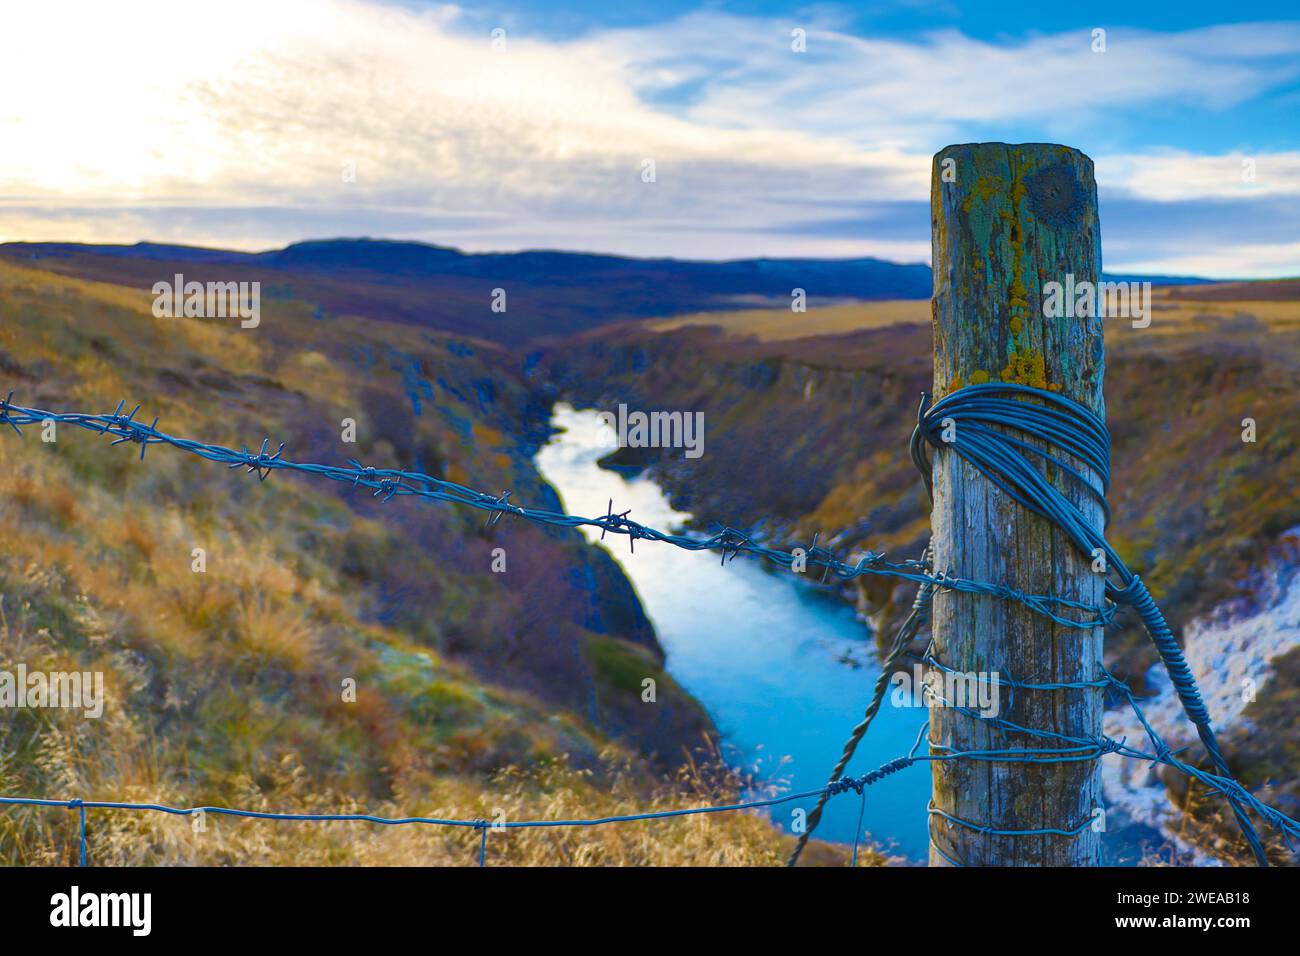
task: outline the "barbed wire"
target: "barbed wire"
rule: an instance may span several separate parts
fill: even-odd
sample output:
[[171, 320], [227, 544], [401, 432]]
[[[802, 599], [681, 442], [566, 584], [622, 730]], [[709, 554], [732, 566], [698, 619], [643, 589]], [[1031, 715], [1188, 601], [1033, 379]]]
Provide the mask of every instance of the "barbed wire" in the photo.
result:
[[[455, 504], [489, 512], [488, 526], [495, 526], [503, 517], [512, 516], [538, 524], [564, 528], [596, 527], [604, 534], [626, 536], [632, 548], [637, 540], [662, 542], [687, 551], [720, 553], [723, 564], [741, 554], [752, 554], [787, 570], [799, 565], [823, 570], [823, 575], [845, 583], [864, 576], [878, 576], [928, 584], [939, 590], [965, 591], [1017, 602], [1065, 627], [1087, 629], [1112, 624], [1117, 609], [1113, 602], [1094, 605], [1050, 595], [1037, 595], [999, 584], [973, 581], [939, 571], [920, 561], [889, 562], [882, 553], [866, 552], [856, 563], [846, 563], [814, 541], [799, 554], [762, 545], [752, 534], [727, 526], [709, 535], [674, 534], [636, 522], [627, 511], [615, 513], [612, 500], [605, 516], [585, 517], [514, 504], [509, 490], [496, 496], [420, 472], [370, 467], [350, 458], [346, 467], [293, 461], [284, 457], [285, 443], [270, 451], [271, 439], [264, 439], [256, 453], [174, 436], [157, 429], [158, 417], [149, 425], [134, 418], [141, 406], [124, 415], [125, 401], [111, 414], [62, 413], [12, 404], [12, 391], [0, 405], [0, 428], [7, 425], [21, 436], [21, 427], [46, 423], [66, 424], [113, 437], [113, 445], [130, 442], [140, 445], [140, 460], [151, 445], [166, 445], [228, 467], [245, 469], [263, 481], [277, 470], [301, 473], [368, 490], [381, 501], [407, 496]], [[1076, 611], [1088, 616], [1073, 619], [1063, 612]]]
[[[557, 527], [592, 527], [635, 540], [661, 541], [686, 550], [721, 552], [723, 564], [741, 554], [754, 554], [786, 569], [814, 566], [847, 582], [863, 575], [890, 576], [918, 584], [917, 598], [890, 651], [865, 717], [855, 730], [827, 785], [819, 789], [739, 803], [586, 819], [509, 821], [420, 817], [388, 818], [370, 814], [294, 814], [215, 807], [176, 808], [158, 804], [0, 796], [0, 805], [60, 807], [79, 812], [81, 864], [88, 863], [87, 809], [153, 812], [189, 816], [199, 812], [262, 820], [323, 822], [344, 821], [471, 828], [480, 831], [479, 866], [485, 863], [487, 830], [545, 827], [582, 827], [767, 808], [814, 797], [818, 801], [790, 862], [796, 861], [828, 799], [853, 790], [865, 803], [867, 787], [920, 761], [971, 760], [1042, 764], [1096, 760], [1108, 754], [1170, 766], [1227, 799], [1258, 861], [1266, 865], [1263, 848], [1245, 812], [1250, 809], [1279, 831], [1289, 851], [1300, 836], [1300, 823], [1263, 803], [1231, 776], [1219, 751], [1192, 673], [1148, 591], [1076, 509], [1022, 458], [1027, 449], [1088, 484], [1082, 473], [1050, 454], [982, 425], [981, 421], [1008, 425], [1071, 451], [1102, 477], [1102, 507], [1109, 463], [1109, 438], [1101, 421], [1053, 393], [1042, 392], [1057, 408], [990, 400], [993, 387], [966, 386], [931, 409], [923, 401], [911, 453], [924, 474], [929, 462], [921, 442], [944, 448], [934, 433], [940, 418], [965, 418], [966, 444], [951, 446], [1011, 497], [1064, 529], [1082, 549], [1096, 541], [1114, 560], [1122, 583], [1107, 586], [1108, 601], [1100, 606], [953, 576], [931, 568], [929, 548], [920, 561], [891, 562], [871, 551], [850, 565], [814, 542], [801, 555], [764, 546], [747, 533], [727, 527], [708, 537], [664, 532], [629, 519], [627, 511], [589, 518], [512, 504], [509, 491], [495, 496], [418, 472], [367, 467], [352, 458], [346, 467], [293, 462], [283, 456], [283, 443], [271, 454], [268, 438], [255, 453], [173, 436], [135, 419], [139, 406], [123, 415], [124, 402], [111, 414], [59, 413], [12, 404], [12, 391], [0, 405], [0, 422], [21, 435], [21, 426], [51, 422], [69, 424], [141, 446], [141, 460], [150, 445], [163, 444], [266, 478], [276, 470], [300, 472], [367, 489], [383, 501], [406, 495], [469, 506], [489, 513], [489, 527], [506, 515]], [[1108, 626], [1115, 618], [1116, 598], [1134, 604], [1155, 641], [1181, 700], [1219, 772], [1206, 771], [1180, 760], [1149, 723], [1130, 689], [1107, 672], [1090, 681], [1036, 683], [998, 679], [1001, 685], [1023, 690], [1119, 692], [1132, 707], [1152, 744], [1150, 753], [1106, 736], [1080, 737], [1029, 728], [946, 701], [940, 703], [1002, 732], [1054, 741], [1057, 747], [1013, 747], [959, 752], [929, 739], [927, 721], [908, 753], [856, 778], [841, 775], [882, 700], [885, 679], [919, 628], [936, 592], [965, 591], [1020, 603], [1066, 627], [1089, 628]], [[1015, 830], [964, 820], [931, 804], [926, 815], [991, 836], [1076, 836], [1087, 831], [1092, 819], [1062, 826]], [[931, 828], [931, 848], [951, 864], [961, 863], [937, 845]], [[925, 656], [928, 666], [949, 670], [935, 658], [933, 641]], [[1094, 615], [1083, 620], [1064, 616], [1066, 609]], [[856, 865], [861, 825], [855, 831], [852, 861]], [[1001, 386], [1005, 391], [1040, 392], [1023, 386]], [[917, 753], [924, 740], [929, 753]]]

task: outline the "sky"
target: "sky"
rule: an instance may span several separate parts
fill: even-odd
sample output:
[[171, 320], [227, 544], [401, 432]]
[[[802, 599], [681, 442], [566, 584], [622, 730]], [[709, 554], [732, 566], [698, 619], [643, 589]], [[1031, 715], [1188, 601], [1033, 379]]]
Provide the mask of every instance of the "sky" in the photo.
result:
[[544, 248], [686, 258], [875, 256], [900, 262], [930, 261], [930, 157], [947, 144], [973, 141], [1057, 142], [1080, 148], [1096, 161], [1105, 266], [1109, 271], [1247, 278], [1300, 275], [1300, 9], [1291, 3], [963, 3], [922, 0], [816, 4], [530, 0], [458, 6], [406, 0], [0, 0], [0, 241], [169, 242], [257, 250], [333, 235], [407, 238], [478, 251]]

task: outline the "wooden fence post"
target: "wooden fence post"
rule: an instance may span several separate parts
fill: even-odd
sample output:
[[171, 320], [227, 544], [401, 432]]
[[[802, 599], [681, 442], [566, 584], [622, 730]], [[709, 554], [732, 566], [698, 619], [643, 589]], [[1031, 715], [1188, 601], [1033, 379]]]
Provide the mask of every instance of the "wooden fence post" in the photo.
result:
[[[1102, 320], [1097, 317], [1046, 317], [1044, 284], [1098, 282], [1102, 261], [1093, 162], [1080, 151], [1058, 145], [985, 143], [949, 146], [934, 156], [931, 197], [933, 260], [934, 401], [965, 385], [988, 381], [1014, 382], [1059, 392], [1104, 417]], [[1100, 605], [1104, 598], [1104, 578], [1064, 535], [1021, 507], [958, 457], [939, 448], [933, 455], [934, 505], [932, 520], [935, 568], [954, 575]], [[1102, 630], [1065, 628], [1015, 602], [945, 590], [935, 595], [932, 623], [936, 659], [956, 671], [1032, 683], [1095, 680], [1102, 664]], [[932, 763], [933, 807], [971, 824], [1004, 830], [1071, 829], [1092, 818], [1100, 803], [1100, 761], [1039, 764], [946, 759]], [[1099, 864], [1101, 835], [1093, 825], [1077, 836], [999, 836], [975, 830], [932, 812], [930, 864], [1046, 866]], [[997, 715], [1025, 727], [1085, 738], [1101, 734], [1103, 702], [1099, 689], [1035, 690], [1002, 688]], [[941, 703], [931, 703], [931, 742], [959, 751], [1061, 746], [1057, 741], [1024, 735], [1009, 735]], [[1100, 528], [1101, 508], [1054, 472], [1048, 478]]]

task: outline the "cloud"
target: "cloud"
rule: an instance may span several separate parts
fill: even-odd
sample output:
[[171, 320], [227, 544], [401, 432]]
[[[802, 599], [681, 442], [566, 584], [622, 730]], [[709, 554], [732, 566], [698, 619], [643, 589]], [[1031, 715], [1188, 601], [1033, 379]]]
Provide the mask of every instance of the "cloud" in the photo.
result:
[[[1168, 34], [1112, 31], [1105, 54], [1092, 53], [1087, 31], [990, 43], [949, 31], [914, 39], [865, 39], [840, 32], [832, 21], [808, 20], [808, 53], [793, 53], [787, 21], [705, 12], [634, 30], [597, 30], [569, 40], [543, 40], [512, 32], [496, 50], [487, 26], [454, 7], [409, 9], [352, 0], [53, 2], [10, 9], [0, 43], [0, 138], [9, 147], [0, 174], [1, 239], [161, 240], [261, 249], [308, 236], [369, 234], [419, 238], [479, 249], [533, 246], [711, 258], [751, 255], [877, 255], [914, 261], [929, 258], [929, 155], [948, 141], [981, 138], [987, 127], [1034, 127], [1085, 144], [1103, 117], [1144, 104], [1173, 102], [1211, 111], [1230, 107], [1300, 73], [1300, 27], [1294, 24], [1238, 25]], [[1255, 184], [1242, 184], [1239, 155], [1207, 156], [1139, 146], [1097, 158], [1102, 185], [1115, 196], [1180, 203], [1300, 192], [1300, 164], [1295, 153], [1260, 154]], [[654, 182], [643, 180], [645, 160], [654, 160]], [[1161, 246], [1140, 253], [1160, 262]]]
[[1195, 155], [1182, 151], [1162, 150], [1138, 154], [1114, 154], [1097, 157], [1095, 164], [1098, 181], [1133, 195], [1156, 200], [1173, 201], [1216, 197], [1221, 198], [1248, 199], [1263, 196], [1300, 196], [1300, 152], [1279, 152], [1256, 155], [1238, 152], [1220, 155]]
[[[924, 181], [926, 173], [896, 150], [865, 151], [781, 131], [716, 129], [667, 115], [641, 102], [616, 64], [563, 46], [510, 37], [505, 51], [494, 51], [487, 35], [465, 36], [446, 29], [455, 16], [445, 10], [424, 14], [339, 0], [287, 0], [271, 5], [233, 0], [214, 9], [138, 2], [128, 9], [76, 4], [76, 15], [52, 4], [26, 7], [0, 42], [0, 84], [25, 91], [0, 118], [6, 141], [20, 144], [0, 169], [0, 196], [28, 204], [121, 204], [284, 208], [326, 206], [381, 220], [399, 210], [491, 222], [601, 219], [682, 225], [682, 210], [704, 200], [701, 218], [761, 226], [767, 205], [802, 197], [883, 194], [908, 179]], [[56, 23], [76, 18], [81, 26], [52, 70], [37, 36], [61, 35]], [[641, 166], [648, 157], [656, 162], [656, 182], [644, 183]], [[346, 164], [355, 169], [355, 182], [343, 182]]]
[[1090, 134], [1107, 113], [1172, 102], [1214, 111], [1227, 109], [1300, 76], [1300, 23], [1237, 24], [1170, 33], [1125, 29], [1108, 31], [1105, 52], [1094, 52], [1092, 31], [1085, 30], [992, 43], [945, 29], [914, 40], [860, 37], [813, 25], [807, 28], [806, 53], [792, 54], [790, 29], [797, 26], [709, 12], [690, 15], [657, 27], [613, 32], [591, 44], [619, 62], [638, 90], [660, 101], [678, 104], [682, 114], [698, 122], [736, 128], [770, 125], [864, 144], [934, 142], [936, 149], [972, 126], [1033, 122], [1061, 134]]
[[1109, 271], [1150, 272], [1217, 277], [1257, 278], [1300, 275], [1300, 250], [1295, 223], [1300, 220], [1300, 194], [1278, 197], [1262, 196], [1238, 199], [1202, 198], [1176, 202], [1162, 202], [1121, 195], [1109, 196], [1102, 192], [1100, 204], [1104, 267]]
[[1136, 255], [1113, 269], [1117, 272], [1250, 279], [1296, 277], [1300, 272], [1296, 267], [1300, 260], [1300, 242], [1260, 245], [1245, 243], [1236, 243], [1227, 247], [1187, 249], [1162, 248], [1158, 256], [1147, 258]]

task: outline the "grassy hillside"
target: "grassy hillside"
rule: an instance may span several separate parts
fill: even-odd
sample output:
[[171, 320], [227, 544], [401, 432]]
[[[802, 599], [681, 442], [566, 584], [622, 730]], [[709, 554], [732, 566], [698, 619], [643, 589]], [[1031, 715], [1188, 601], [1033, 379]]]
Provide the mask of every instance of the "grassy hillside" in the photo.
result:
[[[104, 437], [62, 426], [54, 443], [42, 443], [39, 428], [0, 441], [0, 668], [103, 671], [109, 703], [98, 721], [71, 711], [19, 709], [0, 722], [0, 794], [272, 809], [489, 817], [499, 807], [511, 818], [610, 814], [735, 796], [741, 781], [710, 768], [710, 721], [662, 670], [662, 655], [635, 595], [612, 561], [573, 532], [546, 532], [513, 521], [485, 531], [482, 515], [400, 498], [385, 504], [360, 491], [281, 472], [265, 481], [164, 448], [111, 447]], [[227, 320], [154, 319], [148, 293], [0, 263], [0, 380], [22, 405], [109, 413], [122, 398], [172, 433], [238, 447], [270, 437], [297, 460], [415, 468], [538, 504], [554, 503], [529, 461], [545, 430], [546, 412], [499, 346], [372, 320], [320, 318], [314, 304], [286, 297], [263, 303], [262, 326], [248, 331]], [[292, 825], [209, 819], [207, 834], [194, 834], [183, 817], [94, 812], [90, 853], [96, 863], [471, 863], [474, 833], [345, 824]], [[492, 859], [523, 863], [774, 863], [785, 853], [784, 840], [758, 817], [727, 815], [582, 831], [516, 831], [492, 842]], [[75, 852], [74, 814], [24, 807], [0, 811], [0, 861], [66, 864]], [[643, 704], [627, 673], [658, 680], [658, 704]], [[507, 573], [489, 573], [494, 547], [506, 548]], [[358, 422], [356, 445], [339, 440], [344, 418]], [[194, 548], [206, 550], [206, 573], [192, 570]], [[347, 677], [358, 683], [355, 704], [340, 693]]]
[[[579, 405], [704, 411], [706, 453], [698, 460], [652, 449], [614, 456], [653, 469], [678, 509], [693, 513], [701, 526], [715, 521], [764, 533], [777, 545], [809, 540], [814, 533], [841, 554], [867, 547], [899, 557], [916, 557], [928, 536], [928, 502], [905, 450], [920, 392], [931, 387], [931, 338], [926, 304], [866, 303], [799, 314], [765, 311], [693, 316], [597, 331], [538, 359], [538, 377]], [[1300, 520], [1300, 282], [1158, 289], [1152, 325], [1143, 331], [1115, 322], [1107, 334], [1106, 396], [1113, 441], [1113, 521], [1107, 536], [1148, 584], [1175, 627], [1231, 601], [1239, 611], [1254, 605], [1261, 571], [1286, 558], [1279, 539]], [[1252, 785], [1279, 782], [1270, 799], [1300, 799], [1300, 732], [1289, 674], [1295, 671], [1299, 650], [1278, 663], [1279, 679], [1246, 711], [1259, 733], [1233, 732], [1230, 749], [1235, 766]], [[1108, 663], [1139, 686], [1155, 656], [1133, 617], [1107, 638]], [[912, 598], [912, 589], [870, 580], [852, 594], [883, 631]], [[1242, 443], [1244, 418], [1256, 420], [1257, 442]]]
[[[928, 530], [923, 493], [905, 449], [920, 392], [931, 388], [929, 309], [924, 303], [863, 303], [796, 314], [766, 311], [695, 315], [592, 332], [542, 356], [536, 376], [570, 398], [602, 407], [622, 400], [641, 408], [679, 408], [705, 411], [708, 452], [698, 460], [650, 449], [641, 453], [665, 481], [677, 505], [706, 519], [746, 526], [762, 516], [795, 533], [840, 534], [843, 546], [884, 547], [895, 553], [920, 549]], [[1235, 583], [1300, 517], [1299, 493], [1286, 476], [1297, 474], [1297, 383], [1300, 379], [1300, 309], [1287, 298], [1224, 300], [1218, 285], [1157, 289], [1152, 327], [1140, 331], [1118, 322], [1108, 333], [1107, 399], [1113, 441], [1115, 521], [1109, 534], [1178, 615], [1201, 613], [1237, 593]], [[1244, 417], [1257, 420], [1258, 442], [1240, 441]]]
[[857, 302], [811, 309], [804, 313], [796, 314], [784, 309], [765, 308], [742, 310], [730, 313], [700, 312], [649, 322], [647, 326], [657, 332], [666, 332], [689, 327], [719, 328], [729, 340], [740, 341], [751, 338], [764, 342], [783, 341], [858, 333], [866, 330], [905, 324], [928, 324], [930, 320], [930, 303], [928, 299], [874, 302]]

